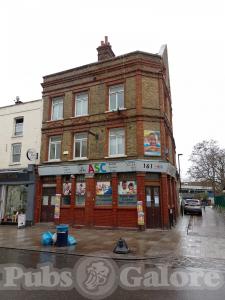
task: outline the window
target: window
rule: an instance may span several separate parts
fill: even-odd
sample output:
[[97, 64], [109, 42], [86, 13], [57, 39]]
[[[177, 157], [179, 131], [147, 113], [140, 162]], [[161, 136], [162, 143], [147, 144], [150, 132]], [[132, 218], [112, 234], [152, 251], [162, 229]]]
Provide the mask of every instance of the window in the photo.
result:
[[109, 135], [109, 156], [115, 156], [124, 155], [125, 153], [125, 144], [124, 133], [124, 129], [120, 129], [122, 128], [118, 129], [111, 129]]
[[18, 117], [20, 118], [15, 118], [15, 122], [14, 135], [17, 136], [22, 135], [23, 133], [23, 126], [24, 118], [22, 117]]
[[84, 206], [85, 204], [85, 199], [86, 187], [86, 183], [83, 181], [85, 180], [83, 177], [83, 180], [76, 183], [76, 196], [75, 194], [76, 204], [78, 206]]
[[119, 109], [124, 108], [124, 86], [122, 85], [116, 85], [118, 86], [113, 86], [109, 88], [109, 109], [110, 111], [114, 110], [118, 110]]
[[86, 93], [80, 93], [82, 94], [77, 94], [75, 98], [75, 116], [83, 116], [88, 114], [88, 94]]
[[12, 144], [12, 163], [18, 163], [20, 162], [21, 154], [21, 143], [14, 143], [16, 144]]
[[60, 160], [61, 154], [61, 137], [59, 136], [54, 136], [56, 137], [51, 137], [49, 141], [49, 160]]
[[71, 194], [72, 184], [68, 178], [65, 178], [64, 182], [63, 183], [63, 187], [62, 191], [63, 189], [62, 201], [62, 205], [70, 205], [71, 203]]
[[57, 97], [52, 100], [52, 111], [51, 120], [56, 120], [63, 119], [63, 99], [61, 97]]
[[102, 182], [103, 181], [97, 181], [96, 184], [96, 206], [107, 205], [112, 205], [112, 188], [111, 183], [110, 181], [106, 181]]
[[136, 206], [137, 204], [137, 186], [136, 181], [132, 180], [133, 181], [127, 180], [123, 180], [118, 183], [118, 205], [121, 206]]
[[80, 134], [75, 134], [74, 143], [74, 158], [76, 159], [83, 158], [87, 158], [87, 134], [85, 133], [78, 133]]

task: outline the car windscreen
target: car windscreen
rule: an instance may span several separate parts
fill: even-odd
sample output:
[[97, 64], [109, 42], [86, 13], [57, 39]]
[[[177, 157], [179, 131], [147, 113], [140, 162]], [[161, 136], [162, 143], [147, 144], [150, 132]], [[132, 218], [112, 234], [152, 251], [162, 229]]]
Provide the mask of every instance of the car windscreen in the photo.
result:
[[188, 205], [200, 205], [200, 204], [199, 200], [187, 200], [189, 201], [186, 200], [185, 204]]

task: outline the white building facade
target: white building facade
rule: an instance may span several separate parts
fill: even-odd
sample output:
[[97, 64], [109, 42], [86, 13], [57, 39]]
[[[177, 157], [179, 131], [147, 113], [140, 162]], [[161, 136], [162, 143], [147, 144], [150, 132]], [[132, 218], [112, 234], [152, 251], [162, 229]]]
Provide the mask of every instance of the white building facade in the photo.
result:
[[15, 104], [10, 106], [0, 107], [0, 135], [1, 139], [0, 148], [0, 220], [1, 224], [17, 223], [18, 215], [20, 213], [25, 213], [27, 222], [28, 224], [32, 224], [34, 219], [35, 178], [35, 167], [39, 162], [41, 138], [42, 110], [42, 100], [38, 100], [22, 103], [21, 101], [17, 100]]

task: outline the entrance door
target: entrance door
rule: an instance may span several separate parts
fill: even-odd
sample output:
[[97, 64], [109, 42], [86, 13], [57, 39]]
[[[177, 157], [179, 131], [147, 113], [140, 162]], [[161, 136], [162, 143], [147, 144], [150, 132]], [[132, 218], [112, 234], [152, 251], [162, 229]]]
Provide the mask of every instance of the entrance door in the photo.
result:
[[56, 189], [55, 187], [49, 187], [47, 188], [43, 188], [42, 200], [41, 213], [41, 222], [54, 222], [55, 205]]
[[160, 206], [159, 187], [150, 186], [146, 186], [145, 190], [146, 200], [146, 227], [149, 228], [157, 228], [161, 227], [161, 213]]

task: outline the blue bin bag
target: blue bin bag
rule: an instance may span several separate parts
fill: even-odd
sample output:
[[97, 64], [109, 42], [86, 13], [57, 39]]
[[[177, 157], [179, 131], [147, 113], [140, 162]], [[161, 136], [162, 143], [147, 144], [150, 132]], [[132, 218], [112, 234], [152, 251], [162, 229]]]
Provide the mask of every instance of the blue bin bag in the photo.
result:
[[67, 243], [68, 241], [68, 246], [71, 246], [77, 244], [77, 240], [71, 235], [68, 235], [68, 239]]
[[53, 235], [52, 233], [48, 231], [49, 232], [44, 232], [42, 235], [41, 240], [41, 244], [45, 246], [48, 246], [53, 244]]
[[69, 226], [65, 224], [61, 224], [57, 226], [56, 225], [57, 232], [68, 232]]

